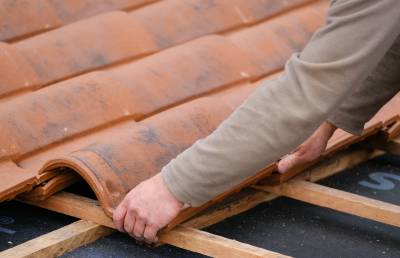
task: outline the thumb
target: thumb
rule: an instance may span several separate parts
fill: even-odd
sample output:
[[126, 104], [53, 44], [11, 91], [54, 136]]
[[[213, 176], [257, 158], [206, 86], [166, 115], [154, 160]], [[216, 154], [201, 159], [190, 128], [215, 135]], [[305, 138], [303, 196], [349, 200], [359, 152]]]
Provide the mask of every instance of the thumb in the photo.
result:
[[279, 173], [283, 173], [281, 174], [288, 172], [290, 169], [303, 162], [303, 160], [299, 154], [298, 150], [297, 152], [293, 153], [286, 156], [281, 160], [279, 161], [278, 165], [278, 169]]

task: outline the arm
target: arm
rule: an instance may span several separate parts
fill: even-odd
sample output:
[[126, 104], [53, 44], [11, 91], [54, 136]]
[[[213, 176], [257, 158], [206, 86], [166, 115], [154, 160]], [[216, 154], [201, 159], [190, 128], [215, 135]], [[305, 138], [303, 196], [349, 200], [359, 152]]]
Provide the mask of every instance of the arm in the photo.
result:
[[296, 147], [318, 127], [353, 89], [357, 88], [377, 65], [392, 44], [399, 33], [398, 22], [400, 18], [400, 1], [369, 1], [355, 0], [353, 1], [336, 1], [329, 10], [327, 20], [328, 24], [316, 32], [301, 54], [294, 54], [286, 65], [284, 74], [279, 79], [265, 83], [251, 96], [225, 121], [208, 137], [197, 142], [162, 169], [162, 175], [170, 191], [180, 200], [193, 206], [198, 206], [222, 192], [227, 190], [253, 174], [266, 165], [276, 160]]
[[343, 130], [356, 135], [361, 134], [365, 123], [369, 121], [379, 110], [382, 106], [392, 98], [400, 89], [400, 74], [399, 70], [400, 64], [400, 37], [398, 37], [395, 42], [386, 54], [377, 67], [365, 81], [360, 88], [356, 89], [354, 93], [329, 117], [328, 122]]
[[340, 1], [334, 2], [328, 13], [328, 24], [315, 33], [313, 37], [302, 53], [293, 55], [286, 65], [284, 75], [278, 79], [267, 83], [260, 88], [208, 137], [197, 142], [164, 167], [160, 174], [142, 183], [131, 191], [114, 212], [114, 221], [119, 229], [127, 231], [137, 238], [144, 238], [154, 242], [155, 232], [166, 225], [180, 210], [182, 202], [197, 206], [235, 185], [267, 164], [275, 160], [295, 147], [314, 131], [318, 125], [328, 117], [332, 111], [351, 90], [363, 81], [389, 48], [399, 33], [398, 21], [400, 20], [400, 0], [384, 0], [376, 1], [362, 0]]
[[323, 153], [326, 148], [328, 141], [338, 127], [352, 134], [361, 134], [365, 123], [371, 119], [385, 103], [391, 99], [400, 89], [400, 73], [397, 71], [400, 66], [400, 37], [398, 37], [390, 49], [379, 63], [375, 70], [369, 75], [360, 88], [356, 89], [351, 96], [346, 98], [345, 102], [330, 116], [328, 120], [321, 125], [315, 132], [292, 153], [286, 156], [279, 162], [278, 166], [279, 172], [284, 173], [296, 167], [312, 161], [316, 159]]

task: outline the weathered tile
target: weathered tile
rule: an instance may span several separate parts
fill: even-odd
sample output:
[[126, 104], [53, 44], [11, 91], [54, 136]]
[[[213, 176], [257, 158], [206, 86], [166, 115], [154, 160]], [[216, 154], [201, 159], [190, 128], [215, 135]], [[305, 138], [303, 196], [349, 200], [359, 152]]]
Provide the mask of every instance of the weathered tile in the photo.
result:
[[59, 18], [55, 10], [48, 0], [0, 0], [0, 41], [5, 41], [22, 37], [45, 31], [59, 26], [63, 23]]
[[134, 8], [139, 6], [157, 1], [158, 0], [66, 0], [47, 0], [52, 4], [58, 15], [64, 24], [77, 21], [83, 19], [102, 13], [117, 10], [121, 10]]
[[46, 84], [63, 79], [85, 72], [96, 69], [129, 59], [137, 58], [156, 51], [156, 48], [149, 36], [140, 25], [124, 12], [112, 12], [81, 21], [22, 41], [15, 44], [16, 49], [25, 57], [32, 66], [40, 78], [42, 84]]
[[15, 92], [34, 88], [40, 85], [38, 76], [30, 65], [16, 50], [13, 46], [5, 43], [0, 43], [0, 98]]

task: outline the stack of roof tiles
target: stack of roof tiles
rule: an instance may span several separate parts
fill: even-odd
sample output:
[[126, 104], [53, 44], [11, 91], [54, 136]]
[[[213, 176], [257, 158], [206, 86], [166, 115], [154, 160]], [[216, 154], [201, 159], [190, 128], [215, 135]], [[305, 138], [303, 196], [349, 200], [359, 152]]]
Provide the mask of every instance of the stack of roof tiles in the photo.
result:
[[[324, 15], [328, 5], [327, 1], [293, 0], [77, 0], [72, 1], [46, 0], [0, 0], [0, 96], [0, 201], [11, 199], [22, 193], [43, 199], [73, 182], [76, 178], [61, 168], [71, 168], [82, 176], [93, 189], [107, 214], [111, 215], [113, 209], [128, 191], [142, 181], [159, 172], [166, 163], [199, 139], [208, 135], [263, 81], [280, 72], [292, 52], [300, 51], [315, 30], [324, 24]], [[392, 107], [399, 102], [395, 98], [367, 127], [363, 137], [353, 137], [342, 132], [335, 135], [325, 155], [332, 153], [381, 130], [389, 131], [392, 138], [398, 134], [398, 117]], [[273, 163], [261, 173], [263, 177], [272, 174], [271, 181], [278, 182], [288, 179], [273, 173], [275, 167]], [[244, 182], [240, 187], [252, 183], [262, 177], [257, 176]]]

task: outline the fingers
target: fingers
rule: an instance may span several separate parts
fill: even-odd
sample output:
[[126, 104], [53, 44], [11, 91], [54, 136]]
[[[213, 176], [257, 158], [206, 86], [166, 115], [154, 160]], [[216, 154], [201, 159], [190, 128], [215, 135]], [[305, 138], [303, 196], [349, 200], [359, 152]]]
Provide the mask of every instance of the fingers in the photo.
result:
[[124, 222], [124, 228], [125, 232], [127, 232], [130, 236], [134, 237], [134, 233], [133, 233], [136, 220], [135, 213], [132, 212], [128, 210], [128, 212], [126, 214]]
[[157, 236], [158, 228], [152, 225], [146, 225], [143, 236], [146, 242], [149, 243], [157, 242], [158, 240]]
[[285, 156], [278, 164], [278, 169], [279, 173], [285, 173], [297, 166], [303, 164], [312, 160], [312, 158], [308, 157], [301, 149], [296, 152], [292, 154]]
[[161, 176], [155, 176], [141, 183], [131, 190], [125, 197], [121, 204], [116, 209], [113, 215], [114, 222], [119, 231], [126, 232], [139, 241], [145, 240], [148, 244], [157, 241], [157, 232], [175, 218], [181, 209], [183, 204], [170, 193]]
[[116, 227], [120, 232], [124, 232], [124, 223], [125, 217], [127, 210], [127, 208], [124, 202], [121, 202], [116, 209], [113, 214], [113, 220]]
[[152, 225], [146, 225], [146, 222], [144, 218], [140, 218], [137, 214], [135, 209], [130, 208], [125, 205], [125, 202], [121, 202], [121, 203], [116, 209], [113, 214], [113, 220], [116, 227], [120, 232], [126, 232], [132, 237], [139, 241], [145, 241], [150, 244], [151, 243], [159, 241], [157, 237], [158, 228]]
[[144, 239], [143, 234], [144, 234], [145, 226], [146, 226], [145, 222], [142, 218], [138, 217], [136, 217], [136, 219], [133, 231], [133, 237], [140, 241]]
[[302, 158], [304, 157], [297, 152], [292, 154], [291, 154], [284, 157], [278, 164], [278, 171], [281, 173], [285, 173], [297, 165], [307, 162], [304, 158]]

